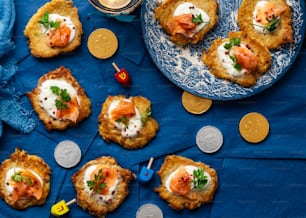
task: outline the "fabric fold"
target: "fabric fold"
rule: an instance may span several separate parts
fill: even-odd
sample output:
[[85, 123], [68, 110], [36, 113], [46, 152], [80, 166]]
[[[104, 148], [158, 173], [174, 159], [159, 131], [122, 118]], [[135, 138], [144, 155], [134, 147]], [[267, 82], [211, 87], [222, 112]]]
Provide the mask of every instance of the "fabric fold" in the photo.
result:
[[[9, 125], [13, 128], [18, 130], [24, 133], [28, 133], [33, 130], [35, 126], [35, 122], [31, 119], [29, 119], [29, 114], [19, 105], [18, 101], [19, 97], [16, 89], [12, 85], [11, 81], [16, 72], [16, 63], [14, 49], [14, 43], [11, 39], [13, 26], [14, 28], [15, 16], [16, 16], [14, 2], [13, 0], [5, 0], [0, 6], [0, 122], [3, 121]], [[1, 125], [0, 137], [2, 134], [2, 123]]]

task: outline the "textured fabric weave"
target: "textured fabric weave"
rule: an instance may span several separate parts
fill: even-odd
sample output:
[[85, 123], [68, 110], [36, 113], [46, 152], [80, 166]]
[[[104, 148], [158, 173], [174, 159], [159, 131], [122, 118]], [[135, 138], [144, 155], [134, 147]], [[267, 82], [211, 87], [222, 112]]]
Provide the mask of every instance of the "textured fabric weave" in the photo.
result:
[[32, 131], [35, 126], [34, 121], [28, 118], [28, 113], [23, 110], [18, 103], [18, 97], [17, 90], [10, 84], [11, 78], [15, 75], [16, 71], [16, 63], [14, 51], [14, 43], [11, 39], [12, 31], [14, 25], [16, 12], [15, 14], [14, 0], [4, 0], [0, 5], [0, 124], [0, 137], [2, 134], [3, 127], [1, 121], [3, 121], [15, 129], [25, 133]]

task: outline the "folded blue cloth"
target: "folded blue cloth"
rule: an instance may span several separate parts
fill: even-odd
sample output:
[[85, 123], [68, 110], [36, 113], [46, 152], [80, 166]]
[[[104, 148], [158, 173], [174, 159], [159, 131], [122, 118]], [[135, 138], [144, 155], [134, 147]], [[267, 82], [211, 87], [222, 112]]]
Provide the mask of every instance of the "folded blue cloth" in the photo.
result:
[[8, 124], [12, 127], [24, 133], [30, 132], [35, 126], [34, 121], [28, 118], [29, 113], [28, 113], [21, 108], [17, 101], [19, 97], [16, 89], [10, 84], [11, 78], [15, 75], [16, 71], [16, 61], [14, 57], [14, 44], [11, 39], [12, 31], [14, 25], [15, 19], [15, 8], [13, 0], [5, 0], [0, 6], [0, 124], [0, 137], [2, 134], [2, 125], [1, 120]]
[[15, 19], [15, 11], [14, 2], [11, 0], [4, 0], [0, 6], [0, 49], [0, 57], [1, 57], [8, 51], [12, 49], [13, 43], [10, 39], [12, 33], [12, 29], [14, 25]]

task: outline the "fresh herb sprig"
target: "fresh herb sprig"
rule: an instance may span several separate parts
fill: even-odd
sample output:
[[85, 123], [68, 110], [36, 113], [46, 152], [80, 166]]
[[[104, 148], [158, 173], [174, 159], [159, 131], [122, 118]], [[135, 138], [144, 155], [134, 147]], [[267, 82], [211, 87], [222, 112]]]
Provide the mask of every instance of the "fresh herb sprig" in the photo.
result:
[[193, 171], [193, 178], [192, 182], [195, 189], [203, 190], [208, 181], [208, 179], [206, 175], [204, 174], [204, 170], [201, 168], [199, 168]]
[[32, 185], [32, 181], [31, 178], [30, 178], [26, 176], [22, 176], [21, 173], [23, 172], [19, 171], [17, 172], [15, 171], [13, 175], [11, 177], [13, 181], [18, 182], [23, 182], [27, 185]]
[[147, 111], [146, 111], [142, 114], [141, 115], [141, 120], [143, 124], [146, 123], [147, 119], [147, 118], [151, 116], [152, 112], [149, 108]]
[[225, 49], [229, 50], [234, 46], [239, 46], [241, 42], [241, 38], [231, 38], [229, 43], [225, 43], [224, 46]]
[[230, 58], [233, 62], [233, 66], [236, 70], [240, 71], [242, 68], [241, 64], [238, 62], [238, 58], [235, 56], [229, 56]]
[[67, 93], [67, 89], [62, 89], [57, 86], [51, 86], [50, 88], [53, 94], [58, 95], [56, 96], [60, 97], [55, 100], [55, 105], [58, 109], [63, 110], [63, 109], [67, 109], [69, 108], [67, 104], [65, 103], [71, 101], [71, 98], [68, 92]]
[[106, 186], [106, 184], [104, 182], [105, 178], [102, 174], [102, 169], [99, 169], [98, 174], [96, 174], [94, 175], [94, 179], [92, 180], [85, 181], [87, 182], [87, 186], [88, 186], [90, 190], [93, 190], [93, 192], [98, 193], [100, 193], [102, 189], [103, 190]]
[[[241, 38], [231, 38], [229, 42], [230, 43], [225, 43], [224, 46], [225, 49], [229, 50], [234, 46], [240, 46], [241, 42]], [[241, 64], [238, 62], [238, 58], [235, 56], [229, 56], [230, 58], [233, 62], [233, 66], [236, 70], [240, 71], [242, 68]]]
[[200, 14], [198, 15], [193, 15], [192, 18], [192, 22], [196, 24], [200, 24], [204, 22], [202, 18], [202, 15]]
[[273, 32], [277, 27], [280, 21], [281, 20], [274, 15], [273, 14], [271, 19], [267, 19], [267, 20], [269, 23], [266, 27], [265, 25], [265, 29], [269, 32]]
[[118, 118], [114, 121], [118, 123], [123, 123], [127, 129], [129, 125], [129, 120], [127, 116], [125, 115], [124, 115], [120, 118]]
[[60, 24], [60, 22], [56, 21], [49, 21], [49, 12], [46, 12], [41, 18], [38, 22], [39, 23], [43, 25], [46, 29], [53, 28], [58, 28]]

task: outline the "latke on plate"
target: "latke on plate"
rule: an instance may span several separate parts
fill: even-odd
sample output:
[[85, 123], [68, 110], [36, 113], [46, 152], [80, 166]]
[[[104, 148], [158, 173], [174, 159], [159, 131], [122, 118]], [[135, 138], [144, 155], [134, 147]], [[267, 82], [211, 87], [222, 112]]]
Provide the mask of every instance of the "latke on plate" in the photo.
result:
[[256, 84], [257, 79], [263, 74], [269, 70], [271, 63], [271, 57], [270, 52], [262, 43], [257, 40], [253, 38], [248, 37], [247, 33], [239, 32], [229, 32], [228, 37], [223, 39], [219, 38], [215, 39], [207, 51], [203, 51], [202, 56], [202, 60], [207, 66], [212, 74], [221, 79], [225, 79], [236, 83], [244, 87], [249, 87]]
[[218, 8], [218, 4], [216, 0], [208, 0], [204, 1], [198, 0], [191, 0], [187, 1], [181, 0], [168, 0], [158, 4], [158, 6], [154, 9], [155, 17], [159, 22], [162, 28], [166, 33], [170, 35], [170, 40], [176, 44], [181, 45], [191, 44], [195, 44], [202, 40], [209, 31], [216, 25], [218, 18], [217, 14]]
[[243, 0], [241, 5], [238, 11], [238, 23], [240, 27], [241, 31], [246, 32], [250, 37], [255, 38], [262, 42], [264, 45], [270, 49], [274, 49], [285, 43], [292, 43], [294, 39], [293, 38], [293, 34], [291, 14], [291, 8], [287, 5], [286, 0]]

